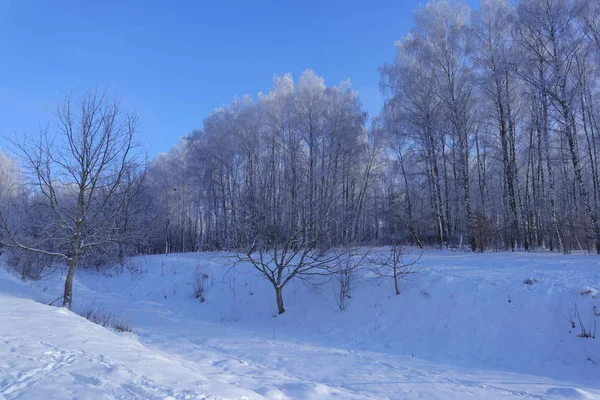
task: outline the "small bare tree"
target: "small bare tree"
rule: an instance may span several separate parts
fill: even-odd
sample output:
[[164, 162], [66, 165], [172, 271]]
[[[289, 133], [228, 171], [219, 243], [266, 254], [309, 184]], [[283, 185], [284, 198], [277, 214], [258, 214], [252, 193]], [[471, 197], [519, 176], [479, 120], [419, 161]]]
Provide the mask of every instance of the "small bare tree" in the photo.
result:
[[68, 265], [62, 305], [70, 309], [72, 302], [72, 290], [74, 274], [82, 258], [90, 251], [114, 244], [119, 237], [114, 219], [120, 216], [127, 197], [132, 195], [122, 193], [123, 181], [129, 166], [135, 163], [133, 138], [139, 121], [135, 115], [124, 112], [118, 100], [107, 98], [106, 93], [95, 90], [89, 92], [78, 101], [73, 101], [70, 95], [58, 106], [55, 112], [57, 135], [51, 135], [48, 129], [42, 130], [39, 135], [26, 136], [22, 141], [15, 143], [23, 160], [29, 184], [38, 198], [42, 199], [39, 206], [46, 208], [51, 222], [40, 227], [41, 231], [35, 240], [27, 240], [16, 233], [14, 222], [10, 223], [5, 214], [0, 211], [0, 221], [3, 235], [0, 239], [0, 243], [6, 246], [43, 254], [64, 260]]
[[349, 250], [345, 249], [339, 250], [327, 250], [317, 247], [316, 241], [305, 240], [300, 230], [288, 238], [283, 240], [272, 239], [265, 243], [254, 242], [254, 245], [241, 252], [237, 253], [238, 262], [248, 262], [272, 284], [275, 291], [278, 311], [282, 315], [285, 311], [283, 297], [283, 289], [292, 279], [298, 279], [313, 283], [315, 278], [323, 277], [326, 282], [337, 271], [340, 260]]
[[348, 301], [352, 296], [359, 282], [359, 278], [357, 274], [362, 265], [363, 260], [367, 257], [366, 253], [361, 256], [354, 253], [348, 253], [338, 264], [337, 270], [335, 274], [337, 282], [336, 293], [336, 301], [340, 311], [345, 311], [348, 305]]
[[405, 250], [399, 245], [392, 245], [388, 254], [371, 257], [369, 260], [372, 266], [372, 271], [377, 277], [392, 278], [394, 282], [394, 286], [396, 295], [401, 293], [399, 284], [400, 280], [408, 278], [408, 276], [418, 274], [419, 270], [415, 267], [422, 255], [422, 251], [418, 256], [410, 258]]

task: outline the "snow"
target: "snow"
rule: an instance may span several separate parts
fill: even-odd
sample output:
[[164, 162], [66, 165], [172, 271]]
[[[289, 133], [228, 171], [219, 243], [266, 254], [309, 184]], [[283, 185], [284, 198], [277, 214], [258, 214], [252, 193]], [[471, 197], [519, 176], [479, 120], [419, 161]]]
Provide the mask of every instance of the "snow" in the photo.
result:
[[581, 295], [584, 296], [588, 295], [593, 298], [597, 298], [598, 296], [598, 290], [594, 288], [588, 286], [584, 286], [581, 291]]
[[[93, 324], [69, 311], [37, 303], [29, 298], [50, 302], [60, 294], [62, 278], [58, 272], [40, 281], [24, 284], [4, 273], [0, 278], [0, 399], [29, 398], [137, 398], [360, 399], [570, 398], [579, 399], [600, 398], [600, 338], [580, 338], [580, 321], [590, 331], [600, 319], [597, 292], [600, 282], [600, 257], [585, 254], [519, 253], [494, 253], [478, 254], [429, 250], [420, 258], [421, 274], [413, 279], [401, 282], [401, 295], [395, 296], [392, 280], [373, 279], [366, 268], [345, 312], [338, 311], [333, 280], [315, 288], [296, 281], [284, 289], [285, 315], [276, 315], [274, 290], [247, 264], [235, 264], [230, 254], [212, 253], [136, 257], [130, 261], [138, 272], [78, 270], [73, 303], [77, 312], [92, 303], [133, 326], [134, 334], [119, 334]], [[196, 274], [207, 274], [203, 304], [192, 295]]]
[[64, 309], [47, 306], [22, 297], [24, 291], [18, 289], [13, 279], [3, 274], [0, 278], [0, 376], [0, 399], [68, 399], [72, 398], [99, 399], [215, 399], [222, 398], [207, 393], [224, 393], [227, 398], [254, 399], [260, 397], [251, 392], [230, 386], [216, 379], [208, 379], [192, 366], [186, 366], [140, 344], [135, 337], [121, 336], [92, 323]]

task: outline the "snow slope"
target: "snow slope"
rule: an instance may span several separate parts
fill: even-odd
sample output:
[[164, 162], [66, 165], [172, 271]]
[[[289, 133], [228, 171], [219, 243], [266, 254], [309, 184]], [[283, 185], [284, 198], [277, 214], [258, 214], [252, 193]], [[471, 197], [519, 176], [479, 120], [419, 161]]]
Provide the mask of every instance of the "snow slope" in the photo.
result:
[[[70, 398], [77, 394], [67, 382], [95, 387], [108, 398], [136, 398], [132, 388], [156, 392], [155, 397], [195, 398], [205, 392], [221, 396], [278, 399], [397, 399], [428, 398], [451, 399], [480, 398], [600, 398], [600, 338], [580, 338], [580, 320], [590, 330], [599, 320], [597, 291], [600, 287], [600, 260], [597, 256], [538, 253], [501, 253], [479, 254], [427, 251], [421, 260], [423, 268], [418, 278], [402, 284], [400, 296], [393, 295], [393, 282], [373, 278], [366, 268], [345, 312], [337, 310], [333, 281], [317, 288], [295, 283], [284, 292], [287, 313], [276, 317], [273, 289], [247, 265], [234, 266], [229, 254], [213, 253], [139, 257], [132, 260], [138, 273], [79, 271], [74, 297], [76, 308], [92, 303], [131, 323], [137, 336], [123, 338], [62, 310], [47, 307], [14, 296], [24, 296], [22, 287], [3, 289], [7, 284], [0, 285], [0, 304], [11, 304], [0, 311], [0, 393], [7, 398], [32, 398], [39, 388], [73, 391], [54, 398]], [[94, 379], [88, 381], [68, 375], [70, 365], [43, 371], [43, 365], [54, 365], [57, 352], [79, 351], [77, 373]], [[36, 295], [47, 301], [56, 297], [60, 290], [61, 274], [54, 274], [45, 280], [31, 283]], [[191, 296], [196, 274], [206, 274], [204, 304]], [[37, 376], [23, 387], [18, 374]], [[75, 328], [64, 328], [65, 332], [54, 334], [55, 327], [67, 325], [66, 318]], [[27, 357], [42, 367], [43, 372], [24, 362]], [[101, 359], [124, 368], [106, 368]], [[52, 385], [36, 380], [41, 373]], [[34, 343], [20, 349], [17, 344]]]
[[262, 398], [255, 393], [249, 392], [203, 376], [198, 370], [169, 359], [164, 355], [146, 348], [134, 338], [115, 334], [64, 309], [46, 306], [26, 298], [28, 294], [20, 284], [3, 272], [0, 272], [0, 399], [107, 399], [218, 399], [222, 397], [208, 393], [218, 393], [227, 398], [246, 399]]

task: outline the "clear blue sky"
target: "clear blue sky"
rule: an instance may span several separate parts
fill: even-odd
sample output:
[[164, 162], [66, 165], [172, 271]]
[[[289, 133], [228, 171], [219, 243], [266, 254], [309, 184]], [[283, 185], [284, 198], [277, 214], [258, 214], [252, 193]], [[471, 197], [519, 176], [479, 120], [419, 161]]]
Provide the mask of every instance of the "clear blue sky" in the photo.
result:
[[[230, 103], [234, 96], [253, 95], [270, 88], [273, 75], [291, 72], [296, 79], [304, 69], [311, 68], [331, 85], [349, 78], [370, 116], [377, 115], [382, 102], [378, 87], [378, 67], [393, 60], [395, 52], [393, 42], [409, 31], [412, 25], [412, 10], [418, 6], [419, 0], [358, 1], [354, 0], [292, 1], [211, 1], [71, 0], [0, 0], [0, 136], [33, 132], [52, 119], [47, 109], [54, 109], [56, 101], [72, 90], [76, 92], [98, 85], [121, 97], [126, 107], [136, 109], [142, 124], [138, 139], [145, 143], [151, 156], [166, 151], [178, 142], [178, 138], [201, 126], [203, 118], [216, 108]], [[5, 139], [0, 139], [0, 147], [6, 147]]]

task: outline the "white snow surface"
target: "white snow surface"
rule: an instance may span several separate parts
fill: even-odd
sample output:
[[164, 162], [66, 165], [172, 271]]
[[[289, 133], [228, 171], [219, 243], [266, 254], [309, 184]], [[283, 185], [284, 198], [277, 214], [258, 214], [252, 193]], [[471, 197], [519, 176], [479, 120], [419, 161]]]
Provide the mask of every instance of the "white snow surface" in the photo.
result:
[[[137, 271], [79, 269], [76, 275], [74, 311], [92, 305], [128, 323], [135, 333], [116, 333], [92, 323], [67, 310], [44, 305], [60, 295], [65, 272], [60, 270], [38, 281], [23, 282], [0, 270], [0, 399], [294, 399], [600, 399], [600, 338], [580, 338], [582, 326], [592, 334], [600, 323], [600, 257], [586, 254], [518, 253], [473, 253], [427, 250], [419, 262], [421, 273], [401, 283], [402, 293], [396, 297], [391, 279], [376, 279], [365, 267], [346, 311], [340, 312], [335, 301], [335, 279], [316, 288], [294, 280], [284, 290], [286, 314], [276, 315], [274, 288], [247, 264], [239, 264], [227, 253], [177, 254], [137, 257], [128, 261]], [[203, 304], [192, 295], [196, 274], [206, 274]], [[372, 249], [372, 255], [386, 249]]]

